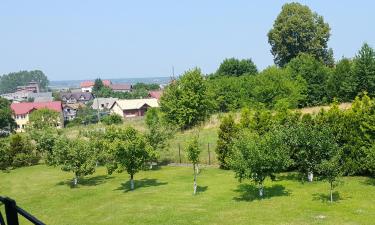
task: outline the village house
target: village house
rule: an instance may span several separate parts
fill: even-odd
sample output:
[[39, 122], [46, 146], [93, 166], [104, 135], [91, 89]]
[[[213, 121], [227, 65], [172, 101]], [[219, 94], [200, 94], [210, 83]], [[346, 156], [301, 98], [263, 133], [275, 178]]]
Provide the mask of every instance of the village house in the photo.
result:
[[102, 111], [109, 110], [111, 106], [112, 106], [114, 102], [118, 100], [118, 98], [114, 98], [110, 97], [111, 98], [95, 98], [93, 102], [92, 107], [94, 110], [98, 110]]
[[161, 97], [163, 92], [162, 90], [157, 90], [159, 91], [149, 91], [149, 97], [158, 99], [159, 101]]
[[52, 102], [31, 102], [13, 103], [11, 104], [11, 108], [13, 112], [13, 117], [17, 125], [16, 132], [23, 132], [27, 125], [29, 121], [29, 115], [35, 110], [46, 108], [52, 110], [53, 110], [59, 113], [58, 124], [58, 128], [64, 127], [63, 126], [63, 120], [62, 105], [61, 101], [54, 101]]
[[149, 98], [147, 99], [127, 99], [119, 100], [114, 102], [110, 109], [110, 113], [113, 114], [117, 114], [123, 117], [128, 118], [133, 117], [144, 116], [144, 115], [148, 108], [156, 107], [160, 107], [157, 99], [153, 98]]
[[70, 104], [78, 103], [82, 103], [86, 104], [89, 101], [94, 99], [94, 95], [93, 97], [92, 93], [87, 92], [71, 93], [66, 93], [61, 92], [60, 95], [60, 97], [63, 103]]
[[[93, 88], [95, 84], [95, 82], [93, 81], [85, 81], [80, 83], [81, 92], [89, 92], [91, 93]], [[109, 87], [111, 85], [111, 81], [109, 80], [102, 80], [103, 85]]]
[[132, 90], [132, 85], [128, 84], [111, 84], [110, 87], [112, 90], [112, 91], [117, 92], [131, 92]]
[[70, 121], [76, 118], [77, 116], [77, 111], [82, 108], [87, 106], [82, 103], [74, 103], [72, 104], [63, 104], [63, 111], [64, 121]]

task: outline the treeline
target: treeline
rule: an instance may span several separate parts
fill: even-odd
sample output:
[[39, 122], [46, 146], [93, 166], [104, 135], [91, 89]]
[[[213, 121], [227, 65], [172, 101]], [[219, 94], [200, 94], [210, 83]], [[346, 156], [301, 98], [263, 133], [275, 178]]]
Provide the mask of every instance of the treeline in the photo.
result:
[[31, 71], [23, 71], [11, 73], [0, 76], [0, 94], [8, 93], [13, 92], [16, 90], [17, 86], [23, 86], [29, 84], [27, 83], [33, 81], [37, 82], [42, 90], [47, 90], [47, 87], [49, 83], [49, 81], [45, 74], [42, 71], [38, 70], [35, 70]]

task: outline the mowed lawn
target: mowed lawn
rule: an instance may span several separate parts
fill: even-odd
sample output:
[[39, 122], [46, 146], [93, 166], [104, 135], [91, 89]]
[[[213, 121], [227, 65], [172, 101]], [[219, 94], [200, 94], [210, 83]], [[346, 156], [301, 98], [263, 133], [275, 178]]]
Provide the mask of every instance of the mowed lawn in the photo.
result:
[[0, 194], [16, 199], [19, 205], [48, 224], [64, 224], [68, 225], [81, 224], [362, 224], [375, 224], [375, 180], [364, 177], [347, 177], [343, 179], [344, 183], [339, 187], [335, 196], [338, 200], [332, 204], [328, 202], [328, 184], [323, 182], [301, 183], [293, 173], [279, 175], [276, 182], [266, 181], [265, 199], [259, 199], [255, 188], [249, 181], [241, 184], [234, 178], [233, 172], [225, 171], [215, 168], [203, 168], [198, 177], [198, 192], [197, 196], [192, 195], [193, 169], [188, 167], [177, 167], [167, 166], [151, 171], [144, 171], [136, 174], [136, 189], [129, 192], [126, 173], [107, 176], [105, 168], [99, 168], [96, 173], [88, 177], [76, 188], [71, 188], [69, 184], [72, 174], [60, 170], [56, 168], [39, 165], [14, 170], [9, 173], [0, 172]]

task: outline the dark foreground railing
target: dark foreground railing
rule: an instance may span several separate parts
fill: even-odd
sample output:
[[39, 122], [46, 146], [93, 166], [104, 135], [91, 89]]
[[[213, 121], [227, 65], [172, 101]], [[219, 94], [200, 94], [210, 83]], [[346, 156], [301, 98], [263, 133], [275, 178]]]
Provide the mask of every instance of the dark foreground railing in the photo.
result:
[[19, 225], [18, 214], [20, 214], [21, 215], [32, 223], [36, 225], [45, 225], [45, 224], [21, 208], [17, 206], [15, 201], [14, 200], [7, 197], [1, 197], [0, 195], [0, 202], [4, 203], [5, 209], [5, 214], [7, 223], [5, 223], [5, 221], [0, 211], [0, 225]]

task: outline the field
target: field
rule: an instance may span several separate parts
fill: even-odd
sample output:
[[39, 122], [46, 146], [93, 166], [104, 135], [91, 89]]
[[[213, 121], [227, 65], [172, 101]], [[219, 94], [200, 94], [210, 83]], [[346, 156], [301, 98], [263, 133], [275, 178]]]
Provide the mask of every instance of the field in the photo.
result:
[[364, 177], [345, 177], [342, 184], [336, 190], [334, 203], [328, 203], [328, 184], [320, 181], [309, 183], [301, 183], [294, 173], [280, 174], [275, 182], [267, 180], [264, 199], [259, 199], [255, 187], [250, 182], [240, 183], [234, 178], [233, 172], [220, 170], [212, 167], [203, 168], [198, 177], [198, 192], [197, 196], [192, 196], [192, 168], [166, 166], [150, 171], [144, 171], [135, 175], [136, 187], [135, 191], [129, 191], [128, 175], [122, 174], [106, 175], [105, 168], [99, 167], [96, 173], [85, 178], [77, 188], [71, 188], [70, 181], [72, 175], [57, 168], [38, 165], [14, 170], [8, 173], [0, 172], [0, 194], [16, 199], [19, 205], [48, 224], [65, 224], [69, 225], [82, 224], [374, 224], [375, 218], [375, 180]]

